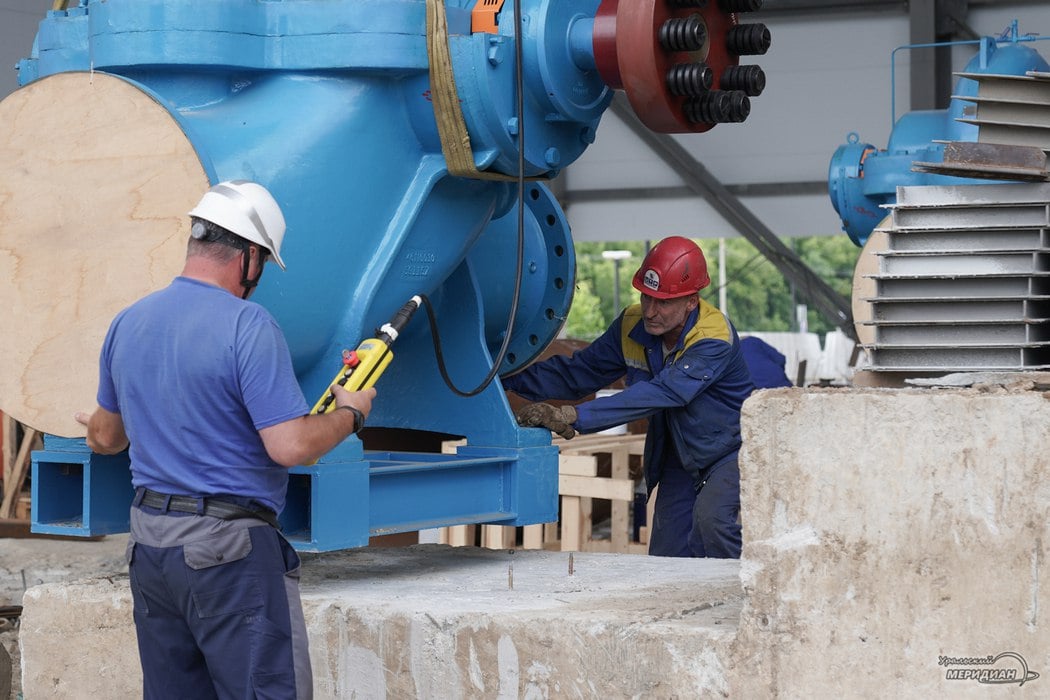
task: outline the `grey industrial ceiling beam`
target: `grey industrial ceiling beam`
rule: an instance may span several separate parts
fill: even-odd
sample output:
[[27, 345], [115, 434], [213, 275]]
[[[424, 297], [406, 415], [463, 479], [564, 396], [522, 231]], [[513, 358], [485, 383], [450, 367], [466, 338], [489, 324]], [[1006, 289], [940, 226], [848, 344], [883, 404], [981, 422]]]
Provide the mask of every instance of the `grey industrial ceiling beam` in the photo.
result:
[[[910, 63], [910, 106], [912, 110], [929, 110], [946, 108], [950, 102], [952, 87], [951, 47], [947, 46], [912, 48]], [[966, 0], [910, 0], [909, 7], [910, 44], [918, 46], [950, 41], [969, 28], [965, 23], [967, 10]]]
[[[912, 4], [919, 0], [764, 0], [761, 8], [755, 13], [748, 16], [754, 16], [782, 14], [841, 13], [847, 12], [862, 13], [882, 13], [888, 10], [907, 12]], [[965, 4], [971, 7], [999, 7], [1012, 9], [1018, 6], [1045, 4], [1046, 0], [969, 0]], [[949, 0], [949, 5], [956, 3], [959, 0]]]
[[798, 292], [827, 319], [851, 338], [857, 339], [850, 302], [836, 291], [813, 271], [756, 216], [714, 176], [673, 138], [667, 135], [654, 133], [642, 123], [632, 110], [623, 93], [618, 92], [612, 103], [612, 110], [626, 125], [681, 177], [692, 191], [703, 198], [744, 237], [750, 241], [796, 288]]
[[[596, 202], [617, 201], [627, 199], [674, 199], [694, 196], [693, 190], [686, 186], [664, 187], [625, 187], [582, 189], [573, 189], [570, 193], [563, 184], [560, 189], [551, 188], [558, 200], [574, 204]], [[763, 197], [806, 196], [815, 195], [828, 196], [828, 181], [810, 181], [753, 183], [725, 185], [726, 189], [736, 197]], [[557, 178], [551, 184], [557, 183], [565, 178]]]

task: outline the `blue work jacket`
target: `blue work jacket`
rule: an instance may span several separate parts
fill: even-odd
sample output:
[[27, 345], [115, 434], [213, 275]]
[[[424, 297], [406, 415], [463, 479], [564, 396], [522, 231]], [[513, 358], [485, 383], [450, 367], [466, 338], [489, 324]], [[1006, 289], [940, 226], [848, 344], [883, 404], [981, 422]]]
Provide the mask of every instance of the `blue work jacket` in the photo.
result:
[[645, 332], [640, 303], [628, 307], [598, 340], [569, 356], [553, 356], [503, 380], [504, 386], [531, 401], [580, 399], [624, 377], [627, 387], [617, 394], [577, 404], [578, 419], [574, 426], [580, 433], [590, 433], [643, 418], [649, 419], [644, 459], [646, 481], [649, 491], [657, 484], [665, 464], [678, 463], [692, 475], [698, 488], [714, 465], [736, 455], [741, 445], [740, 408], [754, 388], [735, 329], [725, 315], [701, 298], [698, 308], [689, 317], [677, 345], [665, 357], [661, 338]]

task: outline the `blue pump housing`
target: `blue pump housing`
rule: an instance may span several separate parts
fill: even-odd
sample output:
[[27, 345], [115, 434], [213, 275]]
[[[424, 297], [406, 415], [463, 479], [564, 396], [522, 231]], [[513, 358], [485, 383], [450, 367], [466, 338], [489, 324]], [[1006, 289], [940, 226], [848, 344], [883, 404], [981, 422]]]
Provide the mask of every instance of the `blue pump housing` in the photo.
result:
[[[563, 326], [574, 287], [575, 261], [569, 226], [559, 205], [543, 181], [528, 181], [520, 213], [516, 181], [451, 177], [442, 150], [431, 97], [425, 3], [421, 0], [85, 0], [69, 10], [49, 12], [41, 23], [32, 54], [17, 65], [21, 86], [61, 73], [94, 72], [118, 77], [167, 110], [191, 144], [209, 181], [246, 178], [265, 184], [281, 205], [289, 228], [282, 252], [288, 272], [265, 275], [253, 299], [271, 310], [287, 336], [298, 378], [309, 401], [323, 394], [339, 365], [342, 350], [369, 336], [413, 295], [424, 294], [433, 302], [449, 377], [461, 388], [471, 389], [487, 374], [504, 339], [514, 295], [520, 214], [523, 264], [516, 319], [500, 375], [523, 368], [547, 346]], [[366, 451], [353, 437], [314, 467], [295, 468], [283, 523], [291, 541], [301, 549], [326, 550], [365, 545], [370, 535], [465, 523], [530, 524], [557, 520], [558, 454], [545, 430], [518, 428], [498, 380], [470, 398], [454, 394], [440, 378], [428, 325], [420, 312], [397, 339], [394, 362], [380, 380], [370, 426], [465, 437], [467, 443], [454, 455]], [[475, 0], [445, 0], [448, 40], [458, 95], [478, 169], [515, 175], [523, 137], [525, 176], [551, 178], [583, 153], [613, 95], [595, 70], [589, 32], [599, 0], [521, 0], [523, 122], [519, 124], [513, 3], [498, 13], [498, 33], [471, 33], [470, 12]], [[127, 486], [114, 487], [114, 460], [89, 453], [82, 440], [51, 436], [33, 462], [34, 531], [92, 536], [127, 528], [112, 517], [128, 503]]]
[[[885, 216], [882, 207], [895, 201], [897, 186], [965, 184], [988, 182], [973, 179], [927, 172], [911, 171], [914, 162], [943, 163], [945, 142], [977, 142], [978, 126], [957, 120], [972, 114], [975, 106], [968, 98], [977, 97], [978, 82], [962, 76], [958, 81], [948, 109], [913, 111], [897, 120], [885, 150], [861, 141], [858, 134], [850, 133], [845, 144], [838, 147], [830, 162], [828, 178], [829, 194], [833, 205], [842, 220], [842, 227], [856, 245], [863, 246], [872, 231]], [[1008, 38], [983, 37], [979, 43], [979, 51], [964, 68], [965, 73], [996, 75], [1023, 75], [1028, 71], [1048, 71], [1050, 66], [1034, 48], [1024, 43], [1029, 37], [1018, 37], [1015, 29]]]

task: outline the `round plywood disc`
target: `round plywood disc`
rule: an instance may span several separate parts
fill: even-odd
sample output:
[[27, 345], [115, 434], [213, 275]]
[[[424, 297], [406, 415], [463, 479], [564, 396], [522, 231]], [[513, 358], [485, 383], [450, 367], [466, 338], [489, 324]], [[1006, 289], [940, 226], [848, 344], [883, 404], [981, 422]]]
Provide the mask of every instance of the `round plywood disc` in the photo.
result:
[[881, 252], [888, 248], [888, 237], [883, 229], [890, 226], [888, 219], [884, 219], [869, 236], [858, 259], [854, 273], [852, 291], [852, 310], [855, 328], [859, 342], [864, 345], [871, 345], [875, 339], [875, 329], [870, 323], [873, 319], [873, 306], [867, 299], [873, 298], [877, 292], [877, 282], [870, 276], [879, 273]]
[[[84, 429], [72, 417], [76, 411], [92, 411], [96, 404], [99, 350], [111, 320], [118, 311], [144, 295], [167, 285], [182, 270], [189, 225], [186, 214], [210, 184], [193, 147], [168, 111], [140, 89], [118, 77], [97, 73], [65, 73], [47, 77], [21, 88], [0, 103], [0, 410], [32, 428], [63, 437], [83, 437]], [[142, 352], [149, 352], [149, 338], [142, 338]]]

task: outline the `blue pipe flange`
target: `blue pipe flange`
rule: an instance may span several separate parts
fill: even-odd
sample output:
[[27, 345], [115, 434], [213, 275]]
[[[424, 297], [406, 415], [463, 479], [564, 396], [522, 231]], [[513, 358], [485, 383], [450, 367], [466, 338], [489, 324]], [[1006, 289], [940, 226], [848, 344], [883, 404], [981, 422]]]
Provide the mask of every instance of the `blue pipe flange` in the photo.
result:
[[[525, 189], [524, 246], [524, 266], [517, 314], [507, 354], [499, 369], [501, 375], [512, 373], [528, 365], [556, 338], [564, 325], [574, 292], [575, 272], [575, 254], [568, 223], [560, 206], [546, 185], [530, 181]], [[517, 235], [517, 206], [505, 215], [492, 221], [471, 251], [468, 260], [479, 285], [483, 289], [485, 336], [491, 354], [495, 357], [503, 342], [510, 307], [513, 302]]]

